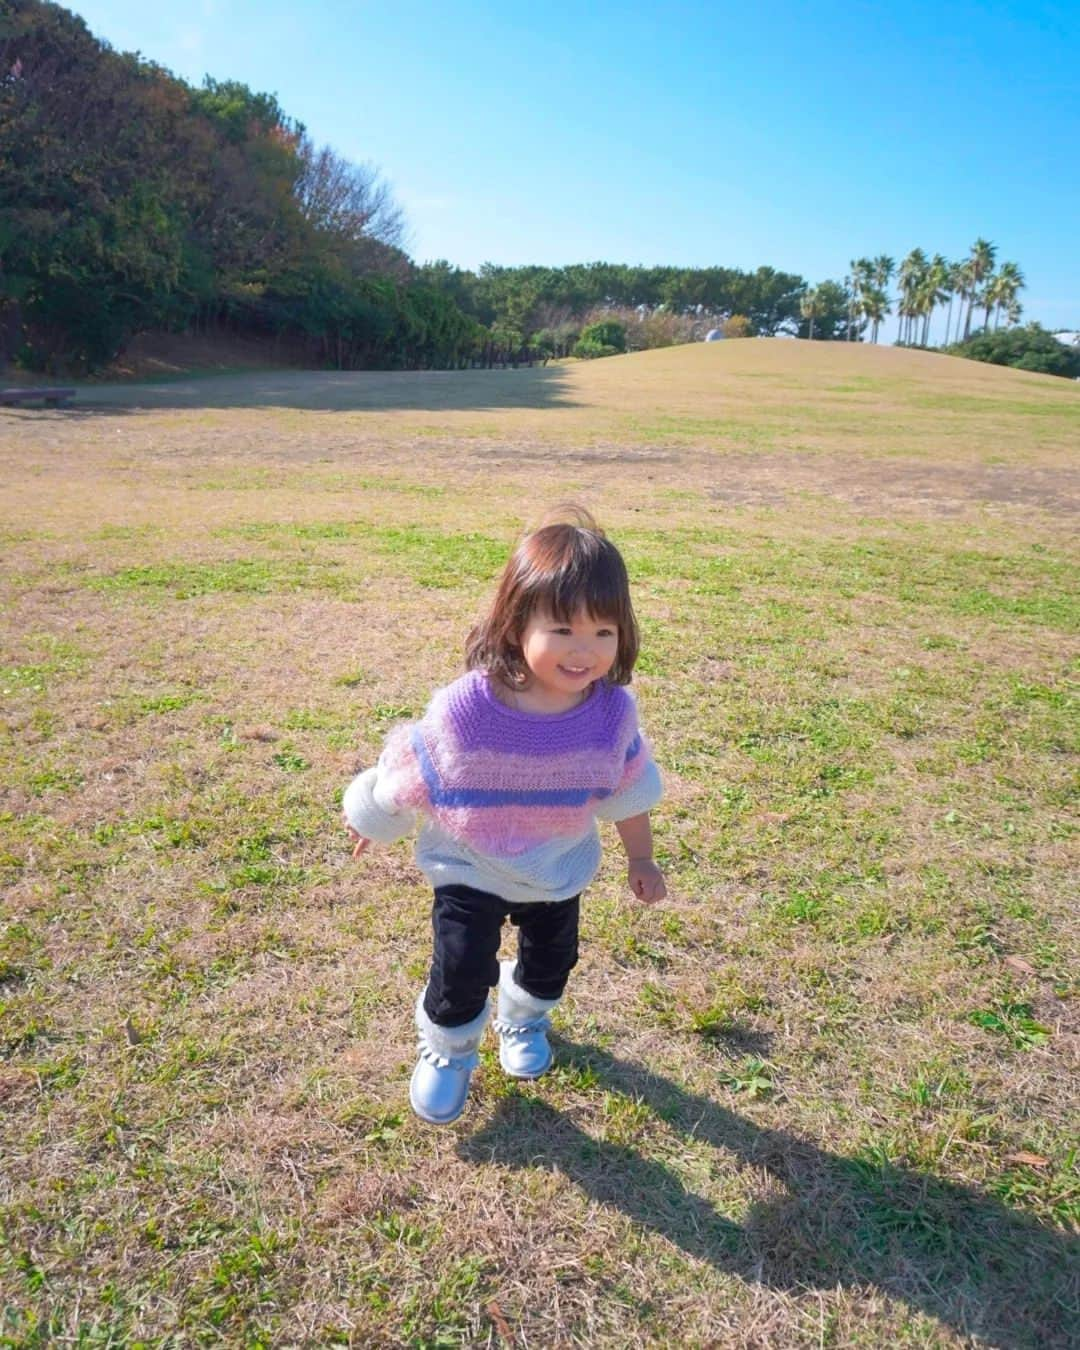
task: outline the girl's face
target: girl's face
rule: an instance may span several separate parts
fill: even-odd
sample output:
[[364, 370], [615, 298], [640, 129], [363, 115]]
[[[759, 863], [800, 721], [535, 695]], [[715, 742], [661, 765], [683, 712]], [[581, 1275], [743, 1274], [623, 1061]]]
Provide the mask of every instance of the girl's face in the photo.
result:
[[520, 637], [524, 658], [533, 678], [535, 691], [548, 696], [554, 702], [572, 706], [594, 681], [606, 675], [616, 660], [618, 649], [618, 626], [611, 621], [594, 619], [583, 608], [566, 624], [539, 610], [532, 615]]

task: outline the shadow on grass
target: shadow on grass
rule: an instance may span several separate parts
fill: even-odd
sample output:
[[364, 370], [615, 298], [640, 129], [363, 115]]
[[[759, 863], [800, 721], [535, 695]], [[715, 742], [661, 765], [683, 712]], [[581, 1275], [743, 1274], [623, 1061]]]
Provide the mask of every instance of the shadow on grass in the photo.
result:
[[783, 1186], [784, 1195], [753, 1207], [743, 1223], [732, 1222], [690, 1191], [662, 1163], [645, 1158], [632, 1146], [592, 1139], [563, 1114], [534, 1097], [511, 1097], [502, 1102], [490, 1125], [458, 1146], [463, 1157], [513, 1168], [540, 1168], [560, 1172], [591, 1196], [672, 1241], [690, 1255], [747, 1279], [780, 1290], [870, 1285], [983, 1344], [1006, 1348], [1076, 1346], [1080, 1314], [1080, 1243], [1063, 1231], [1048, 1228], [978, 1191], [881, 1160], [833, 1155], [794, 1135], [764, 1128], [662, 1077], [590, 1046], [558, 1041], [557, 1064], [594, 1074], [599, 1088], [639, 1100], [677, 1129], [732, 1156], [730, 1165], [758, 1168]]
[[162, 409], [220, 409], [275, 408], [320, 411], [482, 411], [502, 409], [541, 409], [576, 406], [566, 395], [566, 371], [560, 366], [509, 369], [407, 372], [306, 371], [290, 370], [233, 373], [170, 378], [120, 384], [79, 386], [74, 403], [58, 410], [19, 409], [21, 417], [81, 418]]

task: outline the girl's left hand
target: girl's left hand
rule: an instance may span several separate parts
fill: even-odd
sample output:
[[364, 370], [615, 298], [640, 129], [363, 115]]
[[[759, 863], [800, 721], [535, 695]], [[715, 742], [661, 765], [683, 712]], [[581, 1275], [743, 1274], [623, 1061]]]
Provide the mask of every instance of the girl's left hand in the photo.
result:
[[635, 895], [644, 905], [651, 905], [664, 899], [667, 894], [665, 879], [660, 869], [652, 859], [631, 859], [628, 866], [628, 884]]

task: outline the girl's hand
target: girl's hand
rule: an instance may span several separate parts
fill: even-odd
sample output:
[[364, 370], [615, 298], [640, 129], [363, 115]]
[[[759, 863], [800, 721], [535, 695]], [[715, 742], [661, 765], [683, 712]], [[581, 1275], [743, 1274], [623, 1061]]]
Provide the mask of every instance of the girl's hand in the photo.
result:
[[344, 825], [349, 838], [354, 844], [351, 855], [354, 859], [358, 859], [370, 846], [371, 840], [359, 835], [348, 822], [347, 818], [343, 816]]
[[635, 895], [644, 905], [651, 905], [664, 899], [668, 893], [662, 872], [650, 857], [640, 859], [630, 859], [628, 867], [628, 884]]

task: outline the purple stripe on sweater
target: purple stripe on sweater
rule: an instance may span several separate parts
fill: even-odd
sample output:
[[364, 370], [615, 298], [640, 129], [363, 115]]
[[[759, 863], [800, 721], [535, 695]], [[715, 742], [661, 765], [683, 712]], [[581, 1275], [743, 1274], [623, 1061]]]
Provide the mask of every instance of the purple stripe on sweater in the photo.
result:
[[611, 789], [602, 787], [565, 789], [514, 789], [444, 788], [438, 772], [430, 757], [420, 730], [417, 726], [412, 733], [412, 745], [433, 806], [437, 808], [527, 806], [560, 806], [579, 807], [591, 800], [601, 800], [612, 795]]

